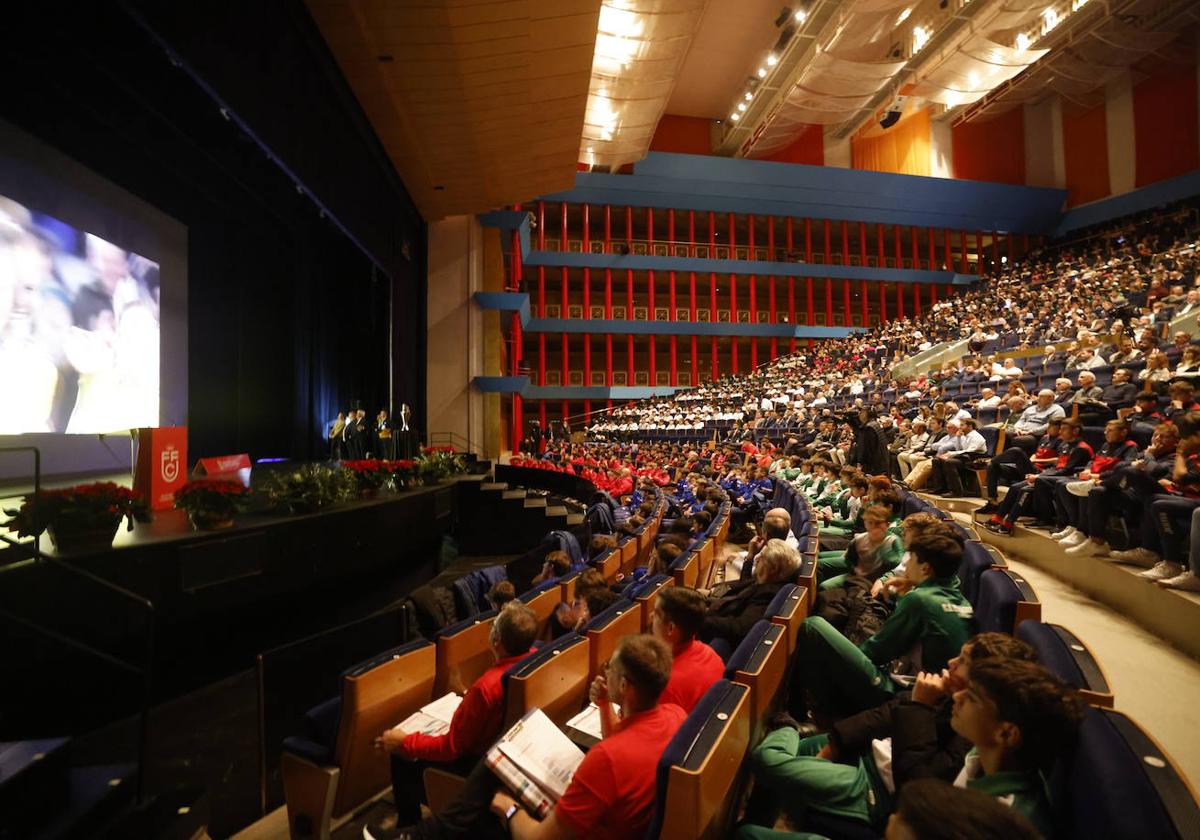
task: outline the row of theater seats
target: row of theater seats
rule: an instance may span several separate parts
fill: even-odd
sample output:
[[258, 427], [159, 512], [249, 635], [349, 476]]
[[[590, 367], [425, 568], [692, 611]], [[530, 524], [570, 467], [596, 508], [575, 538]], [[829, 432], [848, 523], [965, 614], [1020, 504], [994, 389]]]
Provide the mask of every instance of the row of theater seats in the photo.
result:
[[[1041, 622], [1041, 606], [1030, 585], [969, 527], [953, 522], [967, 541], [960, 574], [965, 594], [974, 606], [980, 630], [1013, 633], [1036, 648], [1042, 663], [1082, 692], [1091, 705], [1075, 752], [1063, 758], [1050, 780], [1065, 837], [1193, 838], [1200, 818], [1195, 798], [1166, 753], [1127, 716], [1112, 710], [1114, 695], [1098, 662], [1082, 642], [1062, 626]], [[774, 503], [790, 510], [803, 561], [795, 583], [782, 588], [764, 615], [730, 657], [723, 679], [712, 686], [665, 749], [658, 766], [655, 817], [648, 837], [672, 840], [727, 836], [750, 780], [744, 762], [782, 700], [800, 630], [815, 596], [819, 530], [806, 500], [780, 481]], [[379, 792], [387, 783], [386, 764], [369, 746], [375, 735], [444, 691], [454, 678], [467, 685], [490, 664], [487, 642], [494, 611], [444, 629], [433, 641], [421, 640], [385, 653], [347, 672], [336, 719], [321, 719], [320, 707], [310, 712], [310, 735], [320, 735], [329, 748], [306, 755], [304, 745], [289, 739], [284, 772], [292, 837], [327, 837], [331, 816], [345, 813]], [[561, 725], [586, 704], [588, 684], [625, 634], [649, 631], [654, 601], [664, 586], [700, 581], [702, 547], [679, 569], [641, 581], [579, 632], [569, 632], [541, 646], [504, 675], [506, 718], [511, 723], [536, 706]], [[572, 596], [569, 579], [530, 592], [521, 598], [547, 618], [555, 604]], [[444, 773], [427, 773], [426, 787], [435, 810], [454, 795], [456, 780]], [[860, 824], [828, 819], [819, 828], [829, 837], [870, 837]], [[922, 509], [949, 520], [949, 516], [915, 494], [903, 493], [905, 515]], [[662, 501], [651, 523], [659, 523], [666, 504]]]

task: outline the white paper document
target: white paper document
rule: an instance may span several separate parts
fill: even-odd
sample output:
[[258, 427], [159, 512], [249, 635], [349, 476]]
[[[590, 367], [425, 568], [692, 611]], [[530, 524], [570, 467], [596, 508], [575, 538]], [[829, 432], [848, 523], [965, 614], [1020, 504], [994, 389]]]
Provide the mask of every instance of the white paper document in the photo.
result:
[[417, 733], [434, 736], [444, 735], [448, 732], [454, 712], [462, 701], [462, 697], [452, 692], [426, 705], [408, 717], [396, 727], [408, 734]]

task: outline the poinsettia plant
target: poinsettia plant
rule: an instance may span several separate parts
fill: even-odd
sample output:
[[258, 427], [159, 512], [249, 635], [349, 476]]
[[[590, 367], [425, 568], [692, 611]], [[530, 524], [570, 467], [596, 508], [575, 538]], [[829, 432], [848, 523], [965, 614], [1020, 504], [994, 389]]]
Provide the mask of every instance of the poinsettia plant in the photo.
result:
[[390, 462], [379, 459], [365, 459], [363, 460], [344, 460], [340, 462], [341, 466], [352, 474], [357, 482], [359, 490], [377, 490], [383, 488], [391, 482], [393, 477], [393, 470], [389, 467]]
[[409, 459], [399, 459], [385, 462], [391, 474], [397, 490], [415, 481], [418, 473], [416, 461]]
[[19, 537], [38, 536], [48, 528], [58, 531], [89, 531], [112, 527], [114, 531], [122, 518], [128, 519], [128, 528], [132, 530], [134, 520], [146, 522], [149, 518], [149, 509], [140, 494], [112, 482], [97, 482], [56, 490], [48, 490], [24, 496], [20, 507], [3, 511], [12, 518], [5, 523], [8, 530], [16, 532]]
[[217, 479], [201, 479], [188, 482], [175, 493], [175, 508], [185, 510], [191, 517], [219, 520], [231, 519], [239, 512], [245, 509], [249, 490], [240, 481]]

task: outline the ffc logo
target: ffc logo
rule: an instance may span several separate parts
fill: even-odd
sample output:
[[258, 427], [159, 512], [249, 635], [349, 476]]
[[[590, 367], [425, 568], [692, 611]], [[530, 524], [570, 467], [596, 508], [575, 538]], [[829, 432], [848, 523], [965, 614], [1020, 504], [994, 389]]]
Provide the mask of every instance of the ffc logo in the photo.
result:
[[161, 476], [164, 482], [171, 483], [175, 482], [179, 476], [180, 467], [179, 458], [179, 453], [173, 444], [169, 446], [161, 452]]

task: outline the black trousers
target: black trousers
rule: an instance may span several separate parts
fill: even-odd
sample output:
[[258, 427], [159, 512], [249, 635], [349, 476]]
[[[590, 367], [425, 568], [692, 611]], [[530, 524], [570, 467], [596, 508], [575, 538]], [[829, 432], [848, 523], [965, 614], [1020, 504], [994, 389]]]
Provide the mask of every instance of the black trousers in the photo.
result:
[[427, 840], [450, 840], [454, 838], [481, 838], [485, 840], [504, 838], [508, 836], [501, 820], [490, 811], [491, 802], [501, 783], [484, 761], [479, 760], [466, 777], [466, 784], [458, 797], [439, 813], [419, 822], [414, 833], [415, 837]]
[[997, 498], [999, 485], [1003, 481], [1007, 486], [1023, 480], [1025, 475], [1036, 472], [1028, 454], [1025, 450], [1017, 446], [1011, 446], [992, 458], [987, 466], [986, 489], [987, 500], [993, 500]]
[[956, 496], [962, 496], [964, 492], [963, 478], [970, 466], [970, 456], [954, 456], [949, 458], [934, 458], [932, 462], [933, 468], [933, 478], [932, 483], [942, 490], [951, 492]]
[[403, 826], [415, 824], [421, 819], [420, 805], [426, 801], [423, 774], [426, 768], [435, 768], [459, 775], [468, 775], [479, 762], [478, 756], [465, 756], [453, 762], [445, 763], [422, 761], [411, 761], [392, 754], [390, 761], [393, 797], [398, 817], [398, 825]]

